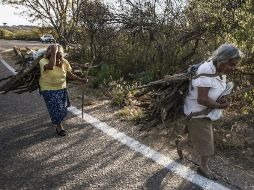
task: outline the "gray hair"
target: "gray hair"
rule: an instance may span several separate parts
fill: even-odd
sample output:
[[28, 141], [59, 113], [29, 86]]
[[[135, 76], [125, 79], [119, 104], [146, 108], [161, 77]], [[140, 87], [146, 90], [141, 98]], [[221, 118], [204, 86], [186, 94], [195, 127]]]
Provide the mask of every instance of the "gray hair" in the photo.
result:
[[241, 51], [233, 45], [231, 44], [223, 44], [216, 50], [215, 50], [211, 58], [212, 58], [215, 63], [226, 63], [231, 59], [240, 59], [242, 55]]

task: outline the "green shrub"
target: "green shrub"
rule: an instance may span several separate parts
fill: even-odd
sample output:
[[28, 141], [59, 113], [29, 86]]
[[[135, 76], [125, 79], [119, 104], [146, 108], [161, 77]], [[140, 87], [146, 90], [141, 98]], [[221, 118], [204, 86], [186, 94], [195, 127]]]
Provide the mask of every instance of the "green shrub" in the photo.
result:
[[112, 105], [114, 106], [123, 107], [131, 104], [131, 100], [128, 98], [131, 98], [133, 96], [133, 92], [131, 91], [138, 85], [135, 83], [133, 83], [125, 81], [123, 78], [118, 79], [120, 80], [113, 80], [107, 84], [105, 84], [105, 85], [110, 97], [112, 98]]
[[2, 29], [0, 29], [0, 38], [5, 39], [9, 39], [7, 40], [14, 39], [15, 35], [14, 33], [8, 30]]
[[10, 40], [39, 40], [40, 38], [40, 31], [38, 29], [26, 30], [12, 30], [14, 31], [4, 29], [0, 29], [0, 38]]
[[245, 114], [253, 113], [254, 112], [253, 107], [254, 109], [254, 98], [253, 96], [254, 90], [251, 91], [246, 93], [242, 95], [243, 99], [245, 103], [246, 104], [242, 106], [242, 113]]
[[40, 35], [39, 31], [38, 31], [34, 29], [29, 31], [27, 30], [17, 30], [15, 34], [15, 39], [20, 40], [39, 40], [40, 36]]
[[124, 82], [122, 78], [121, 79], [117, 81], [113, 81], [109, 83], [110, 88], [111, 86], [112, 105], [122, 107], [126, 105], [126, 101], [125, 101], [128, 95], [129, 90], [127, 84], [127, 83], [125, 80]]
[[105, 84], [103, 85], [108, 85], [109, 82], [115, 80], [119, 79], [121, 75], [120, 71], [117, 71], [116, 67], [114, 65], [104, 64], [100, 67], [102, 68], [91, 70], [90, 74], [93, 76], [94, 76], [94, 78], [91, 83], [91, 87], [94, 88], [98, 88], [100, 85]]

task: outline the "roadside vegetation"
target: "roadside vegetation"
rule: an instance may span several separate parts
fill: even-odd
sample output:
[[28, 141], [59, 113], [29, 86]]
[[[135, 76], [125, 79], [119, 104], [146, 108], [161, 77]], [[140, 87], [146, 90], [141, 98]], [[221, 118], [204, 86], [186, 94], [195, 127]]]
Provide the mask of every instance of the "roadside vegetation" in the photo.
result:
[[36, 41], [40, 41], [40, 37], [45, 33], [53, 33], [52, 29], [49, 27], [44, 27], [46, 28], [27, 26], [29, 27], [1, 27], [0, 30], [0, 39], [13, 40], [21, 40]]

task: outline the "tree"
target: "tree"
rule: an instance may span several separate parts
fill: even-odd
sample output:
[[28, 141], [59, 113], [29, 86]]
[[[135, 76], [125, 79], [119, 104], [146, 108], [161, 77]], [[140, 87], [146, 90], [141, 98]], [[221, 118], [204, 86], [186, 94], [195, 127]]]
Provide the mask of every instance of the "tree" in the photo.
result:
[[254, 26], [254, 15], [253, 11], [254, 7], [254, 1], [250, 0], [227, 0], [223, 1], [217, 0], [190, 0], [189, 5], [186, 10], [186, 14], [188, 21], [189, 25], [193, 28], [197, 27], [197, 31], [204, 30], [202, 38], [214, 45], [213, 49], [221, 44], [226, 42], [235, 44], [246, 52], [246, 62], [252, 63], [254, 60], [254, 32], [253, 34]]
[[80, 43], [84, 46], [89, 47], [90, 57], [96, 57], [96, 62], [100, 62], [108, 53], [112, 51], [113, 47], [112, 38], [114, 38], [117, 32], [116, 27], [112, 26], [111, 22], [113, 18], [113, 14], [112, 14], [107, 6], [99, 1], [83, 1], [82, 3], [80, 15], [80, 23], [79, 21], [80, 29]]
[[24, 11], [22, 14], [34, 21], [40, 20], [51, 25], [54, 29], [57, 35], [58, 41], [65, 47], [71, 41], [71, 37], [78, 25], [80, 9], [81, 0], [5, 0], [2, 2], [16, 6], [22, 6], [26, 7], [29, 11]]
[[[132, 43], [128, 47], [130, 51], [130, 57], [127, 59], [129, 63], [124, 65], [134, 64], [130, 67], [135, 71], [145, 71], [150, 70], [151, 74], [149, 75], [155, 75], [168, 74], [174, 72], [181, 67], [191, 63], [198, 47], [200, 39], [199, 37], [201, 34], [197, 36], [193, 33], [192, 29], [188, 29], [186, 18], [184, 12], [186, 6], [187, 6], [185, 2], [181, 0], [172, 1], [152, 0], [120, 0], [120, 3], [119, 7], [120, 11], [116, 12], [116, 20], [126, 32], [128, 39]], [[124, 55], [128, 55], [126, 52]]]

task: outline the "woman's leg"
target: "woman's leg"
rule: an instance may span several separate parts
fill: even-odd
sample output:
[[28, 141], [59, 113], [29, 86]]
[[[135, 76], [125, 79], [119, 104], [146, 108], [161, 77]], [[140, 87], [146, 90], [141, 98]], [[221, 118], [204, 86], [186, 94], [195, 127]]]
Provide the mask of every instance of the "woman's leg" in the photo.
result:
[[66, 133], [63, 127], [62, 123], [58, 124], [57, 123], [56, 131], [58, 135], [62, 136], [66, 136]]
[[61, 100], [59, 106], [59, 112], [61, 113], [61, 117], [60, 118], [61, 122], [58, 124], [57, 125], [57, 129], [62, 130], [64, 130], [63, 123], [64, 118], [67, 116], [67, 109], [70, 105], [70, 103], [68, 95], [67, 89], [63, 89], [62, 91], [61, 89], [61, 94], [59, 98]]
[[63, 130], [64, 130], [62, 122], [56, 125], [58, 131]]
[[187, 137], [184, 138], [184, 137], [181, 139], [179, 139], [175, 141], [176, 146], [178, 155], [180, 158], [181, 159], [185, 158], [184, 157], [183, 154], [183, 150], [189, 143], [189, 138]]
[[179, 139], [179, 141], [177, 142], [179, 142], [178, 146], [180, 150], [183, 150], [187, 145], [188, 147], [189, 141], [189, 137], [188, 136], [186, 137], [181, 138], [183, 139]]
[[43, 97], [47, 107], [51, 120], [53, 125], [56, 125], [57, 132], [58, 131], [64, 130], [63, 125], [63, 120], [66, 116], [67, 115], [67, 111], [66, 100], [67, 102], [65, 91], [63, 90], [56, 90], [54, 91], [46, 91], [42, 92]]
[[205, 173], [208, 175], [212, 174], [212, 173], [208, 166], [209, 156], [200, 156], [201, 160], [200, 169]]
[[198, 171], [200, 174], [210, 179], [215, 179], [213, 174], [211, 170], [209, 169], [208, 164], [209, 159], [214, 153], [214, 146], [213, 129], [211, 120], [208, 118], [197, 118], [195, 119], [191, 119], [190, 123], [189, 124], [189, 129], [191, 140], [191, 142], [195, 150], [200, 156], [201, 163], [200, 164]]
[[209, 169], [208, 164], [209, 156], [200, 156], [201, 158], [201, 163], [197, 171], [199, 174], [211, 180], [217, 180], [217, 178], [215, 174]]
[[180, 138], [175, 141], [176, 146], [177, 150], [177, 152], [180, 158], [183, 159], [183, 148], [184, 150], [186, 146], [187, 147], [190, 143], [190, 139], [188, 133], [188, 125], [185, 126], [185, 127], [183, 136], [179, 136]]

